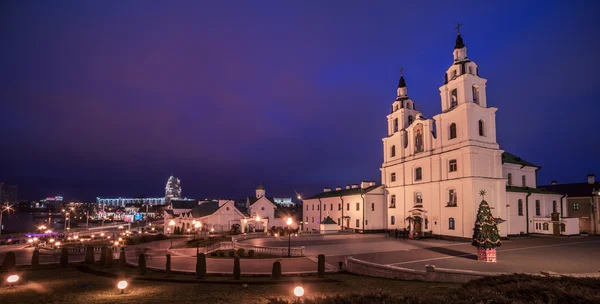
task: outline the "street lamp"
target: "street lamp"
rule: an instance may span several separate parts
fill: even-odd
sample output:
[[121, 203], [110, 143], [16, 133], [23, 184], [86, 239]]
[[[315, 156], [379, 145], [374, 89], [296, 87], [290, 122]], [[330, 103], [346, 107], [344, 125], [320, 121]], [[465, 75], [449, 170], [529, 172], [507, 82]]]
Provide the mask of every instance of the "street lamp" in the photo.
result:
[[[172, 227], [173, 226], [175, 225], [175, 221], [173, 220], [171, 220], [168, 225]], [[173, 233], [172, 231], [171, 233]]]
[[7, 281], [10, 285], [10, 287], [13, 287], [14, 283], [15, 283], [19, 280], [19, 276], [17, 275], [12, 275], [7, 278]]
[[119, 289], [120, 289], [122, 295], [124, 293], [124, 289], [127, 288], [128, 284], [127, 281], [123, 281], [125, 280], [118, 282], [117, 286], [118, 288]]
[[291, 232], [292, 218], [290, 217], [288, 217], [286, 223], [288, 227], [288, 257], [291, 257]]
[[293, 291], [295, 296], [299, 298], [301, 298], [304, 294], [304, 290], [302, 286], [296, 286]]

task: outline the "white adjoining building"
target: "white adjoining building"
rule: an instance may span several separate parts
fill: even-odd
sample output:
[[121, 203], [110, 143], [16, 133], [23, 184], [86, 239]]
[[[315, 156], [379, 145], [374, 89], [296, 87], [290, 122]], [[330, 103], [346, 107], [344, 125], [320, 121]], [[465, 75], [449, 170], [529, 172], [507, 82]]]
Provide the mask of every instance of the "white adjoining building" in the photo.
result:
[[[240, 232], [266, 231], [272, 227], [287, 227], [287, 218], [295, 216], [282, 207], [279, 207], [271, 197], [266, 197], [266, 189], [261, 185], [256, 188], [255, 195], [247, 198], [245, 206], [240, 206], [235, 204], [234, 200], [225, 199], [210, 201], [184, 200], [171, 200], [170, 208], [164, 212], [164, 225], [166, 232], [173, 232], [174, 227], [180, 227], [185, 233], [189, 228], [191, 232], [198, 229], [203, 231], [220, 232], [231, 231], [235, 225], [239, 225]], [[298, 228], [298, 221], [294, 218], [291, 226], [292, 230]], [[195, 227], [197, 222], [199, 227]]]
[[[427, 233], [458, 238], [471, 238], [478, 207], [482, 199], [479, 195], [480, 190], [486, 190], [485, 198], [498, 221], [501, 236], [532, 233], [579, 234], [578, 219], [568, 218], [563, 202], [563, 195], [536, 188], [536, 171], [541, 168], [500, 149], [496, 139], [496, 107], [488, 107], [486, 95], [487, 80], [479, 75], [478, 65], [467, 57], [467, 49], [459, 32], [453, 54], [453, 62], [445, 74], [445, 83], [439, 88], [441, 99], [441, 112], [432, 118], [425, 118], [408, 96], [405, 78], [401, 75], [397, 90], [397, 96], [387, 117], [387, 135], [383, 140], [383, 163], [381, 169], [381, 184], [366, 182], [343, 189], [339, 186], [334, 192], [327, 188], [321, 193], [303, 200], [303, 230], [319, 230], [321, 221], [330, 216], [340, 227], [366, 231], [407, 229], [420, 234]], [[556, 213], [554, 221], [550, 215]]]

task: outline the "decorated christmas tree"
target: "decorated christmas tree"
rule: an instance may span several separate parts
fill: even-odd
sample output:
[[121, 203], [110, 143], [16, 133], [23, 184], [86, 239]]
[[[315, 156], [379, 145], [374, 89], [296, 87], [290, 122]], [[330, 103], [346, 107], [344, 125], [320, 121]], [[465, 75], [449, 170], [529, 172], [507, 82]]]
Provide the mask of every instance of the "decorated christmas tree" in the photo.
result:
[[496, 255], [495, 248], [501, 245], [500, 237], [496, 222], [492, 214], [489, 206], [484, 197], [485, 195], [485, 191], [481, 189], [480, 193], [482, 200], [479, 206], [474, 229], [472, 245], [478, 248], [478, 259], [483, 261], [496, 262]]

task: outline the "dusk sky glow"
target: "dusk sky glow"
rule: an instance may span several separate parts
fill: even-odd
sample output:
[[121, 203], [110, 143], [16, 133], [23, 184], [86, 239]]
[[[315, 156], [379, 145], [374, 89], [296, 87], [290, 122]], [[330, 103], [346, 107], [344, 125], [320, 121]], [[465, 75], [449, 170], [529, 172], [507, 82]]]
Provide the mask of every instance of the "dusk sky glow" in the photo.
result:
[[382, 139], [386, 134], [386, 117], [396, 96], [399, 68], [403, 66], [409, 95], [428, 118], [441, 112], [439, 88], [444, 83], [444, 73], [451, 64], [457, 21], [465, 25], [460, 29], [471, 59], [478, 63], [481, 77], [487, 78], [488, 106], [497, 107], [497, 138], [501, 148], [541, 167], [538, 183], [563, 182], [585, 182], [587, 173], [600, 174], [600, 143], [598, 139], [600, 104], [600, 18], [600, 1], [461, 1], [351, 1], [256, 1], [3, 1], [0, 5], [0, 101], [0, 182], [19, 185], [19, 199], [37, 199], [57, 195], [91, 201], [97, 197], [161, 196], [170, 173], [180, 178], [185, 198], [243, 197], [254, 194], [254, 188], [262, 181], [269, 196], [294, 196], [294, 190], [309, 196], [324, 189], [368, 180], [381, 181]]

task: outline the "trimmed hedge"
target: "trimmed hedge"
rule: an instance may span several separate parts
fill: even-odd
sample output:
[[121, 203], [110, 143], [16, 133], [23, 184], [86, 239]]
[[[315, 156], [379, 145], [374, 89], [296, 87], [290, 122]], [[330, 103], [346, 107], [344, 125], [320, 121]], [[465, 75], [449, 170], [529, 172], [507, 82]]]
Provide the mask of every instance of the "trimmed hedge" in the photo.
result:
[[323, 254], [319, 254], [318, 257], [318, 276], [319, 278], [323, 278], [325, 273], [325, 257]]
[[237, 251], [237, 254], [239, 257], [243, 257], [244, 256], [245, 250], [243, 248], [239, 248]]
[[237, 256], [235, 257], [234, 258], [234, 267], [233, 271], [234, 279], [236, 280], [240, 280], [241, 274], [240, 259], [241, 258]]
[[201, 253], [197, 255], [196, 274], [196, 278], [201, 279], [203, 279], [206, 275], [206, 257], [204, 253]]
[[94, 246], [90, 245], [86, 246], [85, 260], [85, 264], [90, 265], [94, 264], [95, 260], [94, 251]]
[[32, 260], [31, 262], [32, 268], [37, 268], [39, 265], [39, 259], [40, 253], [39, 255], [39, 250], [35, 249], [32, 256]]
[[15, 269], [16, 267], [16, 256], [14, 252], [10, 251], [5, 254], [4, 259], [2, 265], [2, 270], [7, 271], [11, 271]]
[[60, 266], [63, 267], [63, 268], [68, 266], [68, 249], [65, 247], [64, 246], [61, 250], [60, 261]]
[[248, 256], [251, 258], [254, 256], [255, 252], [252, 248], [251, 250], [248, 251]]
[[278, 280], [281, 278], [282, 274], [282, 270], [280, 261], [276, 261], [273, 263], [272, 272], [272, 279], [277, 280]]
[[147, 269], [146, 264], [146, 258], [145, 254], [141, 254], [139, 255], [138, 264], [139, 272], [141, 275], [145, 275]]

